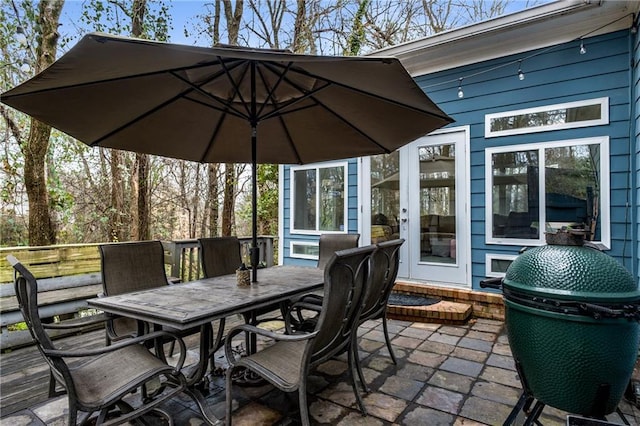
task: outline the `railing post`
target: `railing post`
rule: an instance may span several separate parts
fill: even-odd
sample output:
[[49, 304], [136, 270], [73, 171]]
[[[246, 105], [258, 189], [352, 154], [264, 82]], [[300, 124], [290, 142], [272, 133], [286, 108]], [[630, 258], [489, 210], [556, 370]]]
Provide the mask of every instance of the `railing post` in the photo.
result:
[[170, 266], [170, 276], [176, 278], [181, 278], [180, 262], [181, 256], [181, 250], [177, 250], [177, 244], [172, 241], [162, 241], [165, 250], [169, 252]]

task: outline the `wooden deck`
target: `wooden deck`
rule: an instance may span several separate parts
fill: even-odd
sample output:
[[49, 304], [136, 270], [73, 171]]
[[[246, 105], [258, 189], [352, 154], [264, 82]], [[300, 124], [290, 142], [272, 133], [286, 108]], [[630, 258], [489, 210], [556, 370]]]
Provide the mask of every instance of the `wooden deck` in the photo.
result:
[[[0, 354], [0, 418], [44, 402], [48, 399], [49, 368], [44, 359], [35, 346], [28, 346]], [[105, 344], [105, 331], [101, 329], [85, 333], [61, 338], [56, 340], [56, 345], [59, 345], [60, 349], [71, 348], [79, 349], [84, 348], [99, 347]], [[184, 339], [190, 349], [197, 349], [198, 339], [197, 335]], [[228, 321], [227, 328], [237, 324], [241, 321], [239, 317], [235, 320]]]
[[[17, 349], [0, 355], [0, 416], [4, 417], [10, 414], [48, 400], [49, 368], [44, 359], [35, 346], [30, 346]], [[97, 347], [104, 344], [104, 330], [98, 330], [84, 334], [66, 337], [55, 341], [63, 348]]]

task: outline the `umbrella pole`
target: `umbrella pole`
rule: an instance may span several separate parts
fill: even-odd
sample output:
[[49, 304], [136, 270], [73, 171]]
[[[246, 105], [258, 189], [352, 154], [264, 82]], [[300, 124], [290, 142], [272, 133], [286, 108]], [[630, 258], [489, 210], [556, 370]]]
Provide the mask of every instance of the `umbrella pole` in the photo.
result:
[[259, 249], [257, 245], [257, 126], [256, 79], [256, 65], [252, 60], [250, 69], [251, 85], [251, 138], [252, 160], [252, 236], [251, 258], [252, 268], [252, 283], [257, 283], [257, 269], [259, 261]]
[[259, 261], [259, 248], [257, 245], [257, 163], [256, 159], [257, 153], [256, 141], [257, 137], [256, 135], [257, 131], [256, 125], [252, 124], [252, 186], [252, 244], [250, 256], [251, 256], [252, 272], [252, 282], [257, 283], [257, 269]]

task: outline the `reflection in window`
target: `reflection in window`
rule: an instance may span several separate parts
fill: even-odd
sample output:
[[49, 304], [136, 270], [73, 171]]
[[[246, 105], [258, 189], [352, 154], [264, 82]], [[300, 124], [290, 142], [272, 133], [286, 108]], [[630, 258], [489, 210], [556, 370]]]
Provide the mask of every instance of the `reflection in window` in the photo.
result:
[[345, 173], [347, 168], [343, 165], [339, 166], [311, 168], [304, 169], [300, 168], [293, 169], [293, 186], [292, 191], [294, 203], [292, 207], [293, 223], [293, 230], [320, 231], [345, 231], [345, 184], [346, 180]]
[[399, 200], [400, 196], [399, 185], [399, 153], [396, 151], [389, 154], [376, 155], [371, 157], [371, 164], [370, 168], [371, 176], [371, 239], [372, 243], [383, 241], [398, 237], [399, 233]]
[[[601, 148], [599, 143], [543, 147], [523, 151], [497, 152], [491, 154], [492, 181], [491, 218], [493, 238], [535, 239], [541, 238], [541, 232], [552, 231], [566, 227], [586, 229], [588, 239], [597, 240], [601, 238], [601, 226], [599, 217], [601, 184], [600, 167]], [[543, 229], [538, 223], [545, 224]]]
[[489, 137], [545, 131], [597, 125], [608, 123], [608, 98], [602, 98], [589, 100], [506, 112], [487, 115], [485, 119], [485, 136]]
[[596, 120], [601, 118], [601, 104], [571, 108], [567, 108], [515, 115], [496, 118], [491, 120], [491, 132], [498, 131], [534, 127], [548, 126], [583, 121]]
[[421, 261], [452, 264], [456, 262], [456, 196], [455, 161], [455, 144], [443, 144], [420, 147], [418, 152], [420, 172], [420, 201]]
[[499, 237], [529, 239], [535, 239], [539, 237], [537, 226], [532, 228], [531, 224], [538, 221], [539, 214], [538, 163], [538, 151], [519, 151], [493, 154], [492, 159], [493, 181], [492, 189], [493, 211], [493, 237]]

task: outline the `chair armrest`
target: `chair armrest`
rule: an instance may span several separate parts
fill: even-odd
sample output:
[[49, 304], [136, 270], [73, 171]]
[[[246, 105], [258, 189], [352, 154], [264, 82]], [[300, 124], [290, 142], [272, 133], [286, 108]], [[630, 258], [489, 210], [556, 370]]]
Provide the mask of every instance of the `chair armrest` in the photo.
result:
[[184, 363], [186, 355], [186, 346], [183, 340], [173, 333], [166, 331], [156, 331], [145, 335], [129, 339], [125, 339], [109, 346], [105, 346], [100, 348], [76, 350], [58, 350], [44, 349], [43, 351], [47, 356], [58, 357], [78, 358], [95, 356], [113, 352], [128, 346], [139, 344], [156, 339], [169, 338], [175, 340], [180, 347], [180, 356], [176, 364], [175, 369], [180, 370]]
[[48, 329], [70, 329], [83, 327], [96, 324], [103, 323], [110, 319], [108, 315], [104, 313], [93, 315], [85, 317], [62, 321], [58, 323], [47, 324], [43, 324], [43, 328]]
[[[301, 299], [309, 300], [309, 302], [299, 300], [291, 304], [288, 309], [285, 316], [285, 328], [287, 333], [292, 334], [296, 331], [300, 331], [301, 327], [307, 320], [302, 312], [303, 310], [315, 312], [319, 314], [322, 309], [322, 297], [317, 297], [319, 296], [310, 294], [302, 297]], [[314, 296], [312, 297], [305, 297], [307, 296]], [[304, 332], [310, 331], [308, 330]]]
[[225, 354], [229, 363], [233, 365], [236, 360], [235, 354], [233, 353], [232, 344], [233, 337], [243, 332], [248, 333], [252, 333], [266, 337], [276, 341], [288, 341], [290, 342], [306, 340], [313, 338], [317, 335], [317, 331], [312, 333], [298, 334], [293, 335], [278, 333], [260, 328], [249, 324], [242, 324], [232, 328], [227, 334], [225, 338]]

